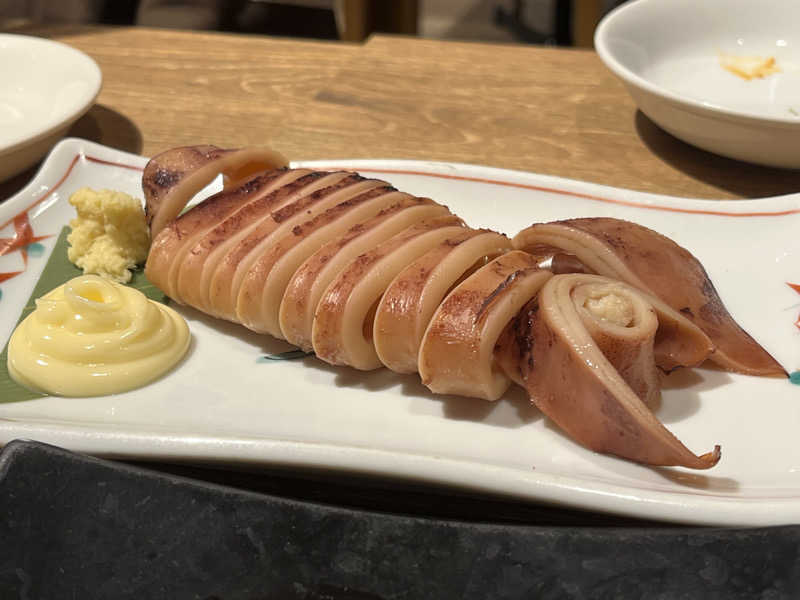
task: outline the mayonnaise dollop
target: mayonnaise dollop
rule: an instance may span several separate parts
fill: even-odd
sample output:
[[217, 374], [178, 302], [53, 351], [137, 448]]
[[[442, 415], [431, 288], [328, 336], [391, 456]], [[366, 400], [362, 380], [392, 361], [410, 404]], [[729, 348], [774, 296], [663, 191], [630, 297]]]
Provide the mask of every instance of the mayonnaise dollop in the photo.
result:
[[156, 379], [174, 366], [186, 353], [190, 340], [188, 327], [184, 319], [169, 307], [150, 300], [138, 290], [92, 275], [84, 275], [73, 279], [36, 300], [36, 308], [14, 331], [8, 345], [8, 370], [13, 379], [22, 385], [45, 393], [66, 396], [93, 396], [117, 393], [139, 387]]

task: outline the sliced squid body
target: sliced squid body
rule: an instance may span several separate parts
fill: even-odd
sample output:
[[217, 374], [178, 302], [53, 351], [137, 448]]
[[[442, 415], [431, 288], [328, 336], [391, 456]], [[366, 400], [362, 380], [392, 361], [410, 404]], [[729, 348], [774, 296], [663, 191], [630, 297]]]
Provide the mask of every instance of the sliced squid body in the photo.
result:
[[371, 183], [341, 172], [322, 175], [315, 173], [306, 174], [274, 190], [225, 219], [198, 240], [188, 251], [180, 266], [177, 281], [177, 292], [184, 302], [215, 316], [240, 322], [235, 309], [242, 279], [250, 266], [273, 240], [296, 225], [359, 192]]
[[408, 205], [414, 198], [383, 185], [369, 189], [333, 206], [315, 217], [289, 229], [284, 227], [279, 235], [273, 235], [265, 249], [258, 252], [258, 258], [250, 265], [241, 281], [237, 298], [236, 314], [241, 323], [254, 330], [267, 333], [279, 338], [284, 337], [279, 323], [279, 309], [289, 282], [301, 264], [323, 245], [333, 239], [339, 239], [355, 226], [397, 206]]
[[736, 372], [754, 375], [786, 376], [785, 370], [754, 340], [733, 319], [727, 311], [701, 263], [689, 252], [671, 240], [645, 227], [622, 220], [607, 218], [586, 218], [534, 225], [520, 232], [513, 240], [514, 247], [529, 252], [542, 258], [562, 254], [574, 256], [591, 272], [620, 280], [657, 297], [696, 325], [708, 335], [716, 348], [709, 358], [723, 368]]
[[658, 318], [657, 312], [639, 290], [621, 282], [595, 275], [573, 274], [553, 276], [542, 288], [538, 296], [520, 314], [513, 326], [517, 353], [521, 379], [534, 403], [574, 439], [592, 450], [615, 455], [645, 464], [703, 469], [713, 467], [720, 458], [719, 446], [709, 453], [697, 457], [659, 422], [647, 405], [657, 400], [659, 387], [654, 355]]
[[[264, 278], [260, 284], [267, 284], [263, 261], [268, 257], [279, 261], [281, 252], [288, 250], [287, 238], [300, 238], [299, 231], [314, 230], [310, 243], [295, 248], [294, 256], [299, 262], [327, 239], [353, 223], [353, 205], [359, 205], [354, 211], [356, 216], [366, 208], [355, 200], [371, 198], [371, 190], [383, 188], [382, 192], [388, 192], [384, 183], [367, 180], [352, 174], [333, 173], [322, 178], [326, 183], [279, 210], [242, 235], [226, 250], [218, 267], [208, 276], [206, 290], [208, 290], [210, 303], [235, 320], [256, 331], [281, 337], [276, 314], [281, 297], [263, 311], [259, 303], [261, 287], [253, 291], [251, 272], [261, 268]], [[380, 203], [367, 203], [366, 212], [380, 210]]]
[[417, 373], [419, 350], [423, 335], [434, 313], [450, 290], [489, 261], [511, 249], [511, 244], [507, 237], [492, 231], [467, 229], [446, 239], [403, 269], [392, 282], [384, 294], [377, 309], [374, 326], [374, 339], [377, 354], [383, 364], [391, 370], [402, 373]]
[[423, 383], [435, 393], [454, 394], [491, 400], [498, 400], [511, 384], [511, 379], [495, 361], [495, 345], [506, 326], [552, 275], [549, 271], [540, 269], [535, 258], [521, 251], [511, 251], [495, 259], [468, 277], [453, 290], [435, 312], [423, 336], [418, 357], [418, 369]]
[[222, 173], [226, 186], [235, 185], [257, 173], [287, 166], [288, 162], [284, 156], [270, 149], [252, 148], [230, 150], [208, 145], [173, 148], [160, 154], [149, 161], [144, 171], [142, 180], [145, 199], [147, 221], [153, 238], [169, 223], [175, 219], [194, 195]]
[[371, 370], [383, 366], [375, 350], [373, 327], [376, 307], [388, 286], [398, 273], [410, 263], [446, 239], [455, 235], [464, 229], [463, 222], [452, 214], [418, 223], [380, 244], [372, 250], [360, 255], [339, 273], [327, 287], [317, 307], [312, 328], [312, 342], [314, 351], [319, 358], [331, 364], [349, 365], [362, 370]]
[[[258, 176], [244, 185], [215, 194], [165, 226], [153, 237], [146, 265], [146, 273], [149, 279], [178, 303], [187, 303], [178, 292], [178, 278], [187, 255], [203, 237], [234, 215], [248, 214], [241, 211], [252, 211], [260, 205], [267, 204], [269, 209], [277, 208], [278, 198], [272, 195], [273, 191], [291, 185], [295, 180], [311, 173], [310, 171], [291, 171], [279, 170]], [[194, 191], [186, 189], [184, 193], [189, 199]]]
[[323, 202], [317, 202], [316, 191], [332, 188], [349, 176], [344, 173], [319, 174], [304, 169], [260, 175], [236, 188], [216, 194], [180, 217], [161, 231], [153, 241], [145, 272], [155, 277], [154, 283], [166, 291], [173, 299], [218, 317], [237, 320], [230, 296], [218, 296], [222, 302], [212, 303], [210, 287], [215, 276], [226, 275], [233, 279], [239, 269], [245, 268], [254, 246], [279, 229], [303, 218], [307, 211], [313, 214], [336, 201], [335, 193], [325, 197]]
[[282, 333], [286, 340], [306, 351], [313, 351], [312, 333], [317, 308], [321, 298], [332, 281], [349, 265], [360, 256], [370, 251], [383, 242], [421, 221], [448, 215], [446, 207], [434, 203], [429, 199], [406, 197], [386, 208], [373, 218], [354, 226], [339, 238], [326, 243], [304, 261], [290, 278], [279, 307], [279, 322]]

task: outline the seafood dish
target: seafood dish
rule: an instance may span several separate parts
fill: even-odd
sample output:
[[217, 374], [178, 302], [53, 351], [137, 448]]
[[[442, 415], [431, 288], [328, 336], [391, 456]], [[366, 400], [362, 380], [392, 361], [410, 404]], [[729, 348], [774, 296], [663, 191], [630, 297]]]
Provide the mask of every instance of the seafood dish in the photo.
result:
[[[786, 377], [786, 371], [732, 319], [700, 262], [688, 250], [656, 232], [635, 223], [609, 218], [586, 218], [531, 225], [510, 238], [500, 232], [472, 228], [442, 204], [399, 191], [387, 183], [351, 172], [288, 168], [288, 161], [276, 151], [252, 148], [228, 151], [210, 145], [170, 149], [152, 158], [142, 173], [146, 215], [152, 241], [145, 268], [148, 279], [176, 302], [288, 342], [330, 364], [364, 370], [386, 367], [400, 373], [417, 373], [431, 391], [497, 401], [512, 384], [523, 386], [533, 403], [575, 441], [595, 451], [650, 465], [675, 465], [702, 470], [716, 465], [721, 455], [719, 446], [701, 455], [692, 452], [661, 424], [650, 409], [659, 399], [663, 374], [709, 361], [726, 370], [755, 376]], [[225, 188], [184, 211], [190, 200], [221, 172]]]

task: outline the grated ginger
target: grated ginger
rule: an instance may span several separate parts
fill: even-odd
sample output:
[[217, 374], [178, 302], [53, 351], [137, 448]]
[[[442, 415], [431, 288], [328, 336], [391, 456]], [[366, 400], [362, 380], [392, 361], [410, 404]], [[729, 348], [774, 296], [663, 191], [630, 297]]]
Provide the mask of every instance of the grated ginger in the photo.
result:
[[77, 210], [77, 217], [70, 221], [71, 232], [67, 239], [69, 244], [68, 255], [69, 260], [83, 270], [84, 274], [94, 274], [123, 283], [130, 282], [132, 275], [131, 270], [146, 260], [150, 241], [142, 204], [139, 200], [123, 192], [82, 188], [70, 196], [69, 201]]

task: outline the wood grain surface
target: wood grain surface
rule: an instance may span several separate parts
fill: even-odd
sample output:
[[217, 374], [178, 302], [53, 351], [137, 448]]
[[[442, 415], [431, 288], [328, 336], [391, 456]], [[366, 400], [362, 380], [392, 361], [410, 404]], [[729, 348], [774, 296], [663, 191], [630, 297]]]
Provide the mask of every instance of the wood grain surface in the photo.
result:
[[[91, 55], [103, 70], [104, 84], [96, 106], [72, 128], [71, 134], [148, 156], [175, 145], [205, 143], [228, 147], [256, 144], [271, 145], [293, 159], [394, 158], [454, 161], [516, 169], [677, 196], [705, 198], [737, 198], [760, 197], [800, 191], [800, 172], [759, 167], [723, 158], [691, 147], [663, 132], [638, 110], [620, 83], [591, 50], [436, 41], [397, 36], [373, 36], [364, 44], [304, 41], [238, 35], [135, 28], [59, 27], [25, 31], [63, 41]], [[1, 187], [6, 193], [31, 176], [30, 172]]]

